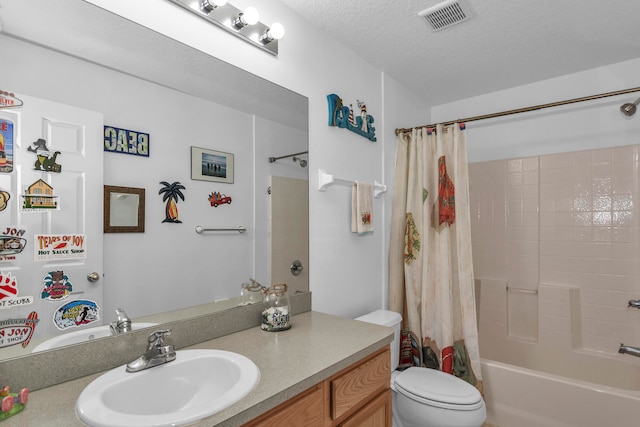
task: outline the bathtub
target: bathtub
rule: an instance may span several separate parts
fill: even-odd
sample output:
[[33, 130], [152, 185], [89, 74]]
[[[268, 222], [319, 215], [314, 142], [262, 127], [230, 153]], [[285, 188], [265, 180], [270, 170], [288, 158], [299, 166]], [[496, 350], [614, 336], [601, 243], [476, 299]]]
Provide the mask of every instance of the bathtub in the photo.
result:
[[[607, 384], [602, 384], [531, 369], [489, 359], [481, 359], [481, 364], [487, 410], [487, 424], [496, 427], [568, 427], [635, 426], [640, 425], [640, 367], [615, 359], [580, 353], [581, 365], [592, 369], [590, 379]], [[553, 371], [561, 371], [565, 357], [553, 361]], [[574, 372], [574, 367], [568, 366], [568, 372]]]

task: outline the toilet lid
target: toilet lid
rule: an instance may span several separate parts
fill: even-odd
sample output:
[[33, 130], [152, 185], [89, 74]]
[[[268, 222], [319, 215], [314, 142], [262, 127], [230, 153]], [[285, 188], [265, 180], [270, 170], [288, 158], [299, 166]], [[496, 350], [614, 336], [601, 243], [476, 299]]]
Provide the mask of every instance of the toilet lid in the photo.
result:
[[441, 404], [448, 406], [453, 405], [459, 405], [463, 406], [468, 405], [475, 406], [482, 401], [482, 397], [479, 391], [473, 386], [465, 381], [447, 373], [432, 369], [415, 367], [410, 367], [395, 377], [395, 382], [396, 390], [401, 393], [410, 398], [438, 406]]

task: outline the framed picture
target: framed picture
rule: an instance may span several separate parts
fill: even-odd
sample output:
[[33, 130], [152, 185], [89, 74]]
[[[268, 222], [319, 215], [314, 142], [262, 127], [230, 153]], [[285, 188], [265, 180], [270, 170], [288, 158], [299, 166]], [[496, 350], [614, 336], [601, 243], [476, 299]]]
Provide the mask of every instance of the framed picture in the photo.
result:
[[196, 147], [191, 147], [191, 178], [194, 180], [200, 180], [224, 183], [234, 183], [234, 154], [222, 152]]

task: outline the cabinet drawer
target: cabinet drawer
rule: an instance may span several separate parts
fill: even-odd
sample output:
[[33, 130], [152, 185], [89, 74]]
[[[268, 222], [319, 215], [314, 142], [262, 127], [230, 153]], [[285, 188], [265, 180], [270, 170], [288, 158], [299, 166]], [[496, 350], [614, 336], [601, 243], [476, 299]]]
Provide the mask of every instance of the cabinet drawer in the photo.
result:
[[373, 357], [331, 380], [330, 385], [331, 417], [335, 420], [346, 414], [352, 409], [371, 399], [385, 389], [389, 388], [390, 384], [390, 353], [388, 348], [384, 351], [379, 353]]

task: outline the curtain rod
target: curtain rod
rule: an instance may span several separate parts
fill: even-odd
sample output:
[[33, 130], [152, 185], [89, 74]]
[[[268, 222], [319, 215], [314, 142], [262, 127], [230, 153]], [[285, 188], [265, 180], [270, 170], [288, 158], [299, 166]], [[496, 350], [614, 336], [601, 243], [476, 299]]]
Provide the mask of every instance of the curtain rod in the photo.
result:
[[[598, 99], [625, 94], [636, 92], [640, 91], [640, 87], [626, 89], [604, 93], [561, 101], [510, 110], [494, 113], [470, 117], [453, 121], [443, 122], [442, 125], [447, 126], [459, 122], [464, 122], [464, 123], [498, 117], [516, 114], [565, 105], [570, 104]], [[410, 132], [413, 128], [399, 128], [394, 131], [396, 135], [406, 132]], [[435, 127], [436, 123], [427, 125], [417, 126], [417, 127]]]
[[303, 151], [305, 152], [300, 152], [282, 156], [278, 157], [269, 157], [269, 162], [272, 163], [280, 159], [287, 158], [295, 156], [303, 155], [304, 154], [308, 154], [308, 151]]

